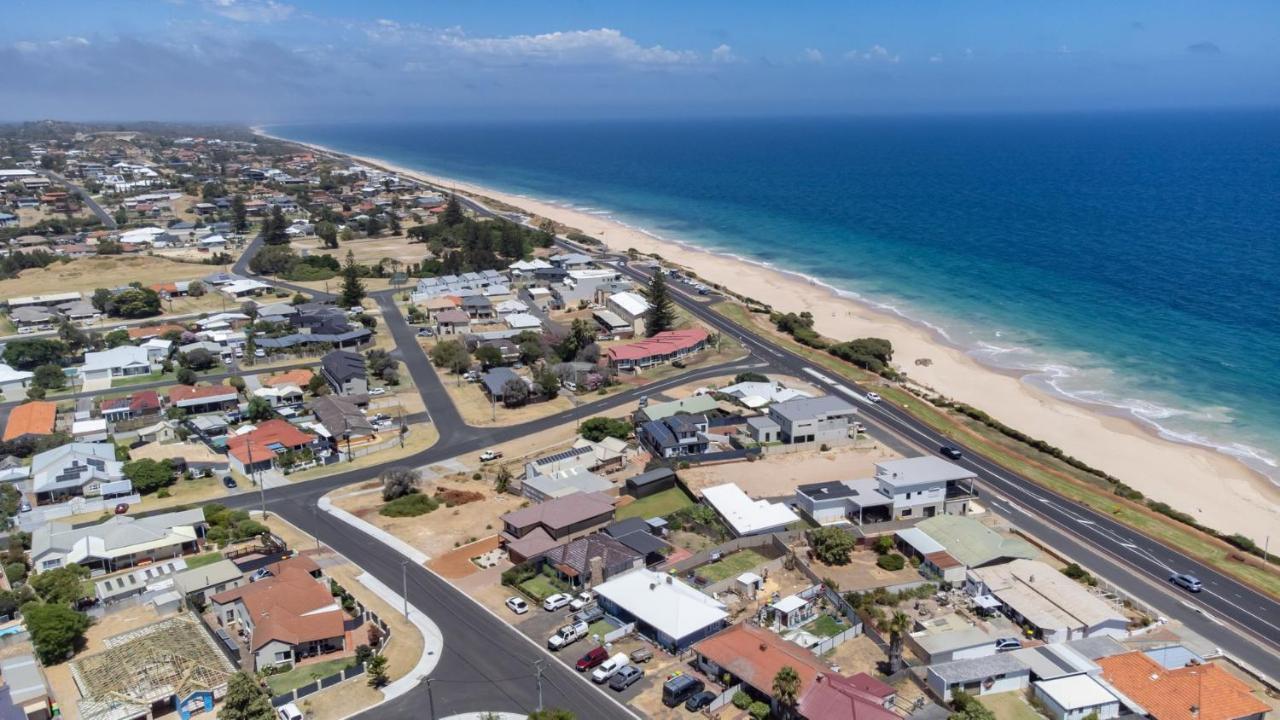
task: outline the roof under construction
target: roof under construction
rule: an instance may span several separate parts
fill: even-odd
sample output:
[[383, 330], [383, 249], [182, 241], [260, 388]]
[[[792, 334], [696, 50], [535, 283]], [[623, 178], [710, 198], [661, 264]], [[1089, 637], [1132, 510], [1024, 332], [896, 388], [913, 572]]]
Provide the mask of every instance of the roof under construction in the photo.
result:
[[198, 691], [211, 691], [218, 695], [222, 693], [235, 669], [194, 616], [185, 613], [106, 639], [107, 650], [71, 662], [71, 672], [82, 697], [78, 705], [82, 720], [115, 720], [137, 716], [139, 711], [145, 712], [153, 704], [176, 696], [183, 700]]

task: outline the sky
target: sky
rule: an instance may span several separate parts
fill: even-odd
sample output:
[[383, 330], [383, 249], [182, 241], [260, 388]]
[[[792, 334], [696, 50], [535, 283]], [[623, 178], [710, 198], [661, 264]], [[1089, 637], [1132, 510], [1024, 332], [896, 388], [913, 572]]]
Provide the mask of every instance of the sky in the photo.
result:
[[0, 27], [0, 120], [160, 120], [272, 122], [388, 120], [500, 120], [627, 117], [1058, 112], [1280, 106], [1280, 3], [1274, 0], [1044, 1], [758, 2], [754, 0], [542, 0], [463, 0], [429, 2], [258, 0], [5, 0]]

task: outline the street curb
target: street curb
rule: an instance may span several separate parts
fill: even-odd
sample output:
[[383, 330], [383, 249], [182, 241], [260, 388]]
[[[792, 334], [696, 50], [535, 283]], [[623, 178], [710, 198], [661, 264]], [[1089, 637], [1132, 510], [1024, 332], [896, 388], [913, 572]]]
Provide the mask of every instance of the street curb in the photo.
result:
[[424, 565], [431, 559], [427, 555], [395, 536], [357, 517], [353, 514], [335, 506], [330, 498], [324, 496], [319, 499], [318, 504], [320, 510], [325, 512], [390, 546], [398, 552], [419, 565]]
[[[424, 647], [416, 665], [400, 678], [381, 688], [384, 702], [400, 697], [414, 688], [436, 668], [443, 648], [443, 638], [438, 625], [417, 608], [410, 604], [409, 609], [408, 621], [415, 626], [423, 637]], [[357, 577], [358, 581], [377, 595], [394, 608], [399, 604], [403, 604], [405, 598], [365, 571]]]

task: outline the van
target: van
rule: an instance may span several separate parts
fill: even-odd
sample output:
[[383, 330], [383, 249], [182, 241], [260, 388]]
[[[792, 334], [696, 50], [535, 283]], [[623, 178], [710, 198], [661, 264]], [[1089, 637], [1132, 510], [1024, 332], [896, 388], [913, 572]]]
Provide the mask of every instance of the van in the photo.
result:
[[662, 694], [662, 703], [668, 707], [675, 707], [684, 702], [690, 697], [704, 690], [705, 686], [702, 681], [690, 675], [680, 675], [664, 683]]
[[303, 720], [303, 715], [294, 703], [288, 703], [277, 709], [277, 714], [280, 720]]
[[598, 684], [603, 684], [608, 680], [622, 667], [628, 664], [628, 656], [624, 653], [617, 653], [596, 667], [592, 674], [592, 680]]

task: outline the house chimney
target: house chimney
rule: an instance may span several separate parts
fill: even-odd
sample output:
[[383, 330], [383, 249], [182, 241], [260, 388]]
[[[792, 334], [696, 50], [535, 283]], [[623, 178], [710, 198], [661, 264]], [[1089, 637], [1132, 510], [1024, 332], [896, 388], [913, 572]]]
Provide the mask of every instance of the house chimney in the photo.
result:
[[766, 652], [767, 650], [767, 644], [763, 642], [761, 642], [758, 647], [761, 652]]
[[824, 681], [825, 677], [824, 673], [818, 673], [815, 678], [815, 683], [820, 684]]
[[593, 587], [604, 582], [603, 569], [603, 557], [596, 556], [589, 559], [589, 581]]

